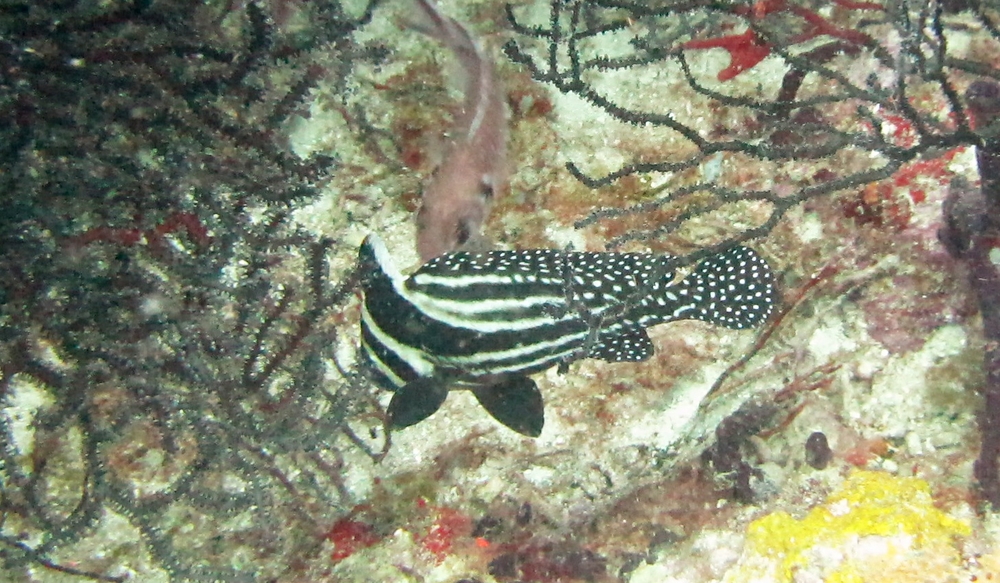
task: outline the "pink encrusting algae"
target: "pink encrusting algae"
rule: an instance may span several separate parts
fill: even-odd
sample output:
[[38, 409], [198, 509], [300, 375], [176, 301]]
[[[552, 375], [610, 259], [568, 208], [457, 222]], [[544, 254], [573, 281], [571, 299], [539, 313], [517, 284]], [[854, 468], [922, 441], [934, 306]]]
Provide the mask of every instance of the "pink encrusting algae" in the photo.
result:
[[507, 187], [506, 155], [508, 131], [508, 116], [505, 93], [497, 78], [494, 64], [477, 41], [461, 23], [443, 14], [428, 0], [415, 0], [419, 20], [412, 26], [448, 47], [459, 61], [464, 93], [462, 108], [457, 114], [444, 158], [423, 191], [420, 209], [417, 218], [417, 249], [422, 262], [464, 246], [482, 246], [481, 227], [488, 215], [493, 199]]

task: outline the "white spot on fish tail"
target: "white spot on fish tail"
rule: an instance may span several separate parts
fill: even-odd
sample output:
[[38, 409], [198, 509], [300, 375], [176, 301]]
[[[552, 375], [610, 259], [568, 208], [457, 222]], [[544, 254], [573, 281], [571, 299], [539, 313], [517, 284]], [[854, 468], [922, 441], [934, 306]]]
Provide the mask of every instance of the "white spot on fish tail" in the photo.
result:
[[683, 314], [695, 308], [690, 304], [685, 304], [676, 309], [672, 314], [675, 319], [680, 319]]

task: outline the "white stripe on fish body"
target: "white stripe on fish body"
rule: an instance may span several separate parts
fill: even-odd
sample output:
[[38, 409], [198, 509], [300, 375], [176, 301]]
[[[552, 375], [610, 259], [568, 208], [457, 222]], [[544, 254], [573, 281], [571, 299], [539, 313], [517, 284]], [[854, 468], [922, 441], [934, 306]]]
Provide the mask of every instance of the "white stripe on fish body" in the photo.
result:
[[476, 86], [475, 112], [471, 119], [466, 136], [468, 143], [476, 140], [478, 134], [483, 126], [483, 122], [492, 106], [491, 101], [496, 99], [496, 94], [499, 90], [495, 81], [496, 73], [487, 55], [484, 54], [482, 46], [471, 39], [476, 53], [476, 59], [479, 65], [478, 72], [478, 79]]
[[[396, 341], [391, 335], [387, 334], [376, 325], [366, 307], [362, 305], [362, 319], [371, 335], [383, 346], [389, 349], [392, 353], [408, 363], [417, 375], [425, 376], [433, 373], [433, 364], [426, 358], [424, 353], [419, 350]], [[374, 348], [369, 345], [369, 349]]]
[[[577, 270], [577, 264], [586, 263], [592, 259], [604, 261], [600, 254], [568, 253], [550, 250], [530, 250], [525, 252], [497, 251], [489, 253], [448, 255], [430, 262], [408, 279], [401, 295], [427, 316], [448, 325], [476, 330], [485, 333], [516, 330], [525, 331], [579, 317], [578, 308], [585, 307], [588, 315], [594, 319], [622, 304], [621, 292], [628, 286], [630, 295], [637, 284], [634, 278], [629, 278], [625, 287], [616, 284], [610, 287], [615, 292], [600, 295], [590, 290], [584, 277], [570, 275], [576, 284], [586, 287], [577, 297], [570, 297], [567, 291], [566, 276]], [[621, 277], [621, 270], [617, 269], [613, 272], [603, 276], [611, 281]], [[629, 260], [646, 259], [642, 256], [628, 255]], [[491, 293], [503, 297], [490, 297]], [[562, 277], [554, 276], [558, 271]]]
[[[385, 246], [375, 237], [371, 237], [362, 248], [363, 259], [373, 271], [365, 288], [365, 304], [362, 314], [363, 327], [373, 338], [374, 347], [365, 343], [362, 348], [376, 368], [394, 368], [377, 356], [381, 352], [395, 357], [411, 370], [396, 371], [393, 376], [380, 371], [394, 386], [399, 386], [399, 380], [411, 380], [415, 373], [420, 376], [427, 376], [427, 363], [446, 368], [461, 368], [473, 374], [489, 374], [499, 372], [513, 372], [546, 368], [578, 349], [588, 335], [587, 325], [574, 314], [559, 306], [566, 298], [552, 295], [539, 297], [521, 298], [522, 302], [498, 301], [506, 310], [486, 314], [500, 320], [483, 319], [484, 313], [466, 315], [453, 307], [475, 307], [476, 301], [442, 300], [412, 289], [417, 275], [405, 280], [392, 263]], [[476, 337], [487, 339], [479, 350], [464, 352], [460, 349], [447, 354], [427, 350], [429, 341], [449, 333], [453, 337], [458, 328], [463, 328]], [[490, 349], [489, 339], [516, 332], [520, 339], [535, 338], [534, 342], [518, 343], [509, 341], [497, 349]], [[431, 325], [447, 331], [424, 338], [407, 330], [411, 325], [422, 326]], [[525, 310], [535, 311], [537, 317], [529, 319], [524, 317]], [[558, 317], [552, 313], [561, 308], [565, 313]], [[501, 284], [487, 278], [494, 287]], [[449, 305], [451, 309], [442, 311], [442, 305]], [[390, 301], [386, 304], [379, 301], [387, 297]], [[394, 327], [392, 331], [383, 328]]]
[[[568, 307], [566, 296], [527, 296], [521, 299], [498, 300], [488, 299], [474, 302], [443, 299], [418, 292], [410, 292], [403, 297], [418, 308], [422, 314], [441, 323], [482, 333], [490, 333], [506, 331], [528, 331], [581, 318], [577, 307]], [[615, 310], [622, 302], [615, 302], [586, 308], [585, 313], [593, 319], [599, 318], [606, 312]], [[583, 296], [595, 296], [588, 292]]]
[[419, 11], [431, 23], [419, 27], [423, 33], [437, 39], [453, 51], [465, 70], [466, 81], [464, 89], [464, 110], [469, 120], [464, 138], [468, 143], [475, 140], [490, 109], [496, 106], [498, 88], [493, 63], [480, 44], [464, 26], [454, 19], [442, 13], [434, 3], [427, 0], [415, 0]]
[[[546, 307], [555, 307], [560, 298], [536, 297], [527, 298], [521, 302], [517, 300], [487, 300], [473, 304], [465, 302], [442, 300], [417, 293], [407, 296], [425, 315], [451, 326], [464, 328], [486, 333], [508, 330], [520, 330], [525, 331], [552, 324], [564, 319], [556, 319], [546, 314]], [[532, 318], [520, 317], [515, 320], [510, 320], [509, 315], [517, 311], [536, 306], [542, 306], [540, 316]]]
[[[441, 276], [425, 273], [416, 273], [411, 280], [416, 286], [435, 286], [455, 288], [462, 288], [477, 284], [505, 284], [510, 282], [523, 283], [557, 284], [561, 285], [565, 283], [562, 278], [550, 277], [539, 277], [535, 275], [511, 274], [492, 274], [486, 273], [470, 275], [452, 275], [446, 274]], [[483, 269], [481, 266], [475, 269]]]
[[[394, 355], [408, 365], [412, 372], [405, 377], [416, 376], [427, 376], [433, 374], [434, 366], [422, 351], [396, 341], [393, 337], [380, 329], [374, 322], [366, 306], [362, 304], [362, 322], [367, 331], [383, 349], [387, 349]], [[395, 382], [404, 380], [397, 370], [381, 360], [377, 354], [378, 350], [362, 338], [362, 345], [365, 351], [380, 370], [384, 374]]]
[[554, 340], [543, 342], [536, 342], [499, 351], [480, 352], [464, 356], [443, 357], [439, 359], [438, 365], [461, 371], [472, 376], [479, 376], [512, 373], [527, 374], [552, 367], [566, 357], [575, 353], [588, 337], [589, 332], [585, 330], [580, 332], [563, 335]]
[[[439, 364], [473, 374], [491, 375], [515, 373], [522, 374], [529, 374], [550, 368], [570, 357], [576, 356], [591, 335], [589, 327], [584, 324], [584, 328], [579, 331], [565, 334], [552, 341], [531, 343], [499, 351], [483, 352], [462, 356], [441, 358]], [[603, 328], [602, 331], [612, 335], [628, 326], [620, 323]]]
[[[373, 347], [365, 341], [362, 341], [361, 348], [369, 370], [374, 372], [383, 376], [391, 387], [401, 387], [408, 381], [397, 374], [397, 370], [382, 361], [375, 355]], [[421, 375], [414, 373], [411, 378], [419, 378]]]
[[431, 0], [415, 0], [414, 15], [424, 21], [416, 26], [424, 33], [438, 40], [454, 53], [463, 73], [463, 98], [461, 110], [455, 116], [446, 153], [423, 190], [420, 209], [417, 215], [417, 250], [423, 261], [458, 249], [483, 245], [482, 225], [489, 214], [493, 200], [504, 192], [508, 184], [507, 151], [508, 123], [507, 97], [497, 76], [494, 64], [475, 37], [461, 23], [442, 13]]
[[542, 250], [447, 254], [429, 262], [407, 279], [397, 270], [381, 241], [372, 234], [361, 247], [362, 269], [368, 273], [363, 289], [362, 332], [366, 339], [361, 347], [391, 390], [417, 378], [445, 372], [451, 377], [471, 382], [476, 378], [508, 374], [531, 374], [582, 355], [611, 360], [643, 360], [653, 352], [643, 331], [647, 326], [690, 317], [737, 329], [757, 324], [768, 316], [775, 300], [771, 275], [766, 262], [746, 247], [735, 247], [701, 262], [685, 279], [674, 283], [672, 272], [663, 269], [663, 257], [640, 254], [579, 253]]

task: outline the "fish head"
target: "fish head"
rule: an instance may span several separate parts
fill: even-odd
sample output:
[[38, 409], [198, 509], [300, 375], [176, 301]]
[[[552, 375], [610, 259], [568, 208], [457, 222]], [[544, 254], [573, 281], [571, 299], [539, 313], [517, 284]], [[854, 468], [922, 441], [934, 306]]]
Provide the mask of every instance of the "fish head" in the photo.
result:
[[483, 174], [450, 170], [446, 164], [440, 168], [422, 196], [422, 203], [417, 215], [417, 250], [422, 260], [426, 261], [443, 254], [462, 249], [483, 247], [482, 226], [488, 214], [494, 194], [494, 185]]

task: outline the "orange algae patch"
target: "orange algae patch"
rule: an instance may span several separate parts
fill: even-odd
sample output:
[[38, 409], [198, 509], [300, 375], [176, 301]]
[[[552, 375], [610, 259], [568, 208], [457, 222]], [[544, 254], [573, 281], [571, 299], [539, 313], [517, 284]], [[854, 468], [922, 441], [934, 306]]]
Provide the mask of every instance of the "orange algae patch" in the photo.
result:
[[[771, 574], [777, 581], [790, 582], [797, 571], [808, 570], [822, 577], [826, 583], [844, 583], [884, 581], [933, 581], [948, 573], [961, 571], [961, 557], [954, 538], [970, 536], [970, 524], [952, 517], [935, 507], [929, 485], [922, 479], [899, 477], [877, 471], [854, 471], [839, 490], [801, 519], [796, 519], [786, 512], [778, 511], [756, 520], [748, 526], [747, 551], [770, 563]], [[735, 580], [747, 574], [728, 573]]]

